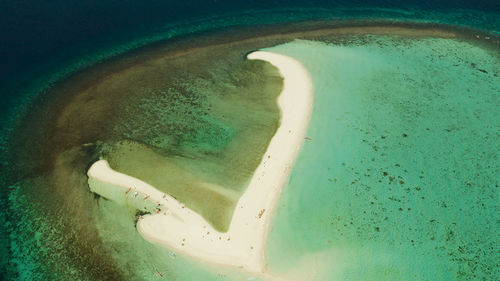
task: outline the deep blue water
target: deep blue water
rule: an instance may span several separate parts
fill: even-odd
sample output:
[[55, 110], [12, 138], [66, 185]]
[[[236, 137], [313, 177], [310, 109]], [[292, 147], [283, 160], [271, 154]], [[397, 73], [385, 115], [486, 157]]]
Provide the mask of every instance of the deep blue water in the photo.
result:
[[[220, 0], [197, 1], [191, 0], [176, 1], [144, 0], [105, 1], [101, 0], [83, 1], [68, 0], [48, 1], [31, 0], [19, 1], [0, 0], [0, 130], [0, 173], [7, 163], [3, 160], [2, 155], [5, 140], [19, 107], [29, 101], [29, 97], [38, 95], [42, 89], [49, 87], [52, 83], [81, 68], [105, 58], [118, 54], [140, 45], [157, 40], [193, 32], [228, 26], [271, 23], [315, 18], [372, 17], [408, 19], [428, 19], [433, 21], [470, 26], [499, 34], [500, 26], [500, 5], [497, 0], [412, 0], [400, 1], [396, 0], [380, 1], [345, 0], [339, 1], [305, 1], [261, 0], [254, 1]], [[0, 174], [0, 209], [5, 208], [7, 189], [3, 184]], [[230, 20], [215, 24], [208, 24], [211, 17], [225, 17], [235, 14]], [[249, 10], [281, 10], [280, 13], [269, 12], [253, 15], [244, 13]], [[5, 236], [0, 235], [0, 250], [3, 255], [7, 250], [4, 246], [9, 243]], [[313, 12], [305, 13], [297, 13], [303, 9], [319, 9], [323, 9], [321, 14]], [[201, 18], [205, 19], [202, 24], [194, 23], [200, 28], [191, 28], [190, 24]], [[0, 226], [8, 219], [3, 213], [0, 217]], [[448, 18], [443, 18], [448, 14], [452, 15]], [[136, 39], [136, 43], [127, 45]], [[0, 228], [0, 234], [6, 232]], [[155, 38], [154, 34], [161, 34]]]
[[[49, 87], [54, 82], [83, 67], [149, 42], [213, 28], [222, 28], [228, 26], [271, 23], [322, 18], [326, 19], [350, 17], [359, 18], [396, 18], [402, 20], [426, 20], [470, 26], [498, 34], [500, 27], [500, 6], [496, 0], [412, 0], [400, 1], [396, 0], [370, 1], [366, 0], [308, 1], [263, 0], [249, 1], [220, 0], [202, 1], [162, 1], [156, 0], [134, 1], [39, 1], [35, 0], [21, 1], [10, 1], [2, 0], [0, 4], [0, 102], [0, 128], [5, 129], [15, 116], [14, 107], [21, 107], [26, 103], [25, 98], [38, 95], [42, 89]], [[226, 17], [233, 14], [230, 22], [214, 24], [210, 25], [210, 20], [215, 17]], [[251, 10], [268, 12], [263, 13], [240, 15]], [[175, 30], [171, 27], [188, 27]], [[199, 26], [191, 30], [190, 25]], [[140, 41], [130, 45], [133, 40]], [[200, 20], [204, 23], [192, 23]]]
[[[303, 8], [326, 8], [330, 9], [372, 7], [390, 9], [419, 9], [427, 11], [445, 11], [449, 9], [471, 9], [490, 13], [500, 11], [500, 4], [494, 0], [412, 0], [400, 1], [396, 0], [370, 1], [365, 0], [307, 1], [260, 0], [252, 1], [219, 0], [203, 1], [160, 1], [156, 0], [134, 1], [130, 0], [124, 1], [39, 1], [35, 0], [21, 1], [5, 1], [0, 1], [0, 89], [12, 84], [12, 78], [57, 58], [85, 45], [98, 45], [114, 40], [122, 40], [150, 32], [169, 22], [193, 19], [203, 16], [211, 16], [244, 11], [250, 9]], [[464, 14], [464, 21], [470, 15]], [[491, 26], [498, 23], [490, 22]], [[4, 89], [1, 96], [4, 98]]]

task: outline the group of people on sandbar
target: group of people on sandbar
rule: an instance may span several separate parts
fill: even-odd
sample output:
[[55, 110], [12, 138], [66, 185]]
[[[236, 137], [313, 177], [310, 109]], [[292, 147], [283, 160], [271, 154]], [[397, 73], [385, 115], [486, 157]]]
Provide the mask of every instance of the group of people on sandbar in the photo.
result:
[[[129, 187], [125, 193], [127, 196], [129, 192], [133, 189], [134, 189], [133, 197], [136, 198], [138, 195], [139, 194], [138, 191], [134, 190], [136, 189], [132, 187]], [[150, 196], [151, 195], [147, 194], [146, 195], [143, 199], [143, 200], [147, 200]]]

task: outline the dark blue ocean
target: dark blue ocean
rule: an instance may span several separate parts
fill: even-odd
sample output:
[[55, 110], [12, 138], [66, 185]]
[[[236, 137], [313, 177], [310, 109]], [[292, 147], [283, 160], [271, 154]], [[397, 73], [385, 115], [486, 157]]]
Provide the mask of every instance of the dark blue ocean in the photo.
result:
[[[9, 139], [18, 119], [33, 102], [44, 95], [53, 85], [88, 67], [154, 42], [182, 37], [187, 37], [214, 30], [314, 20], [351, 19], [378, 19], [401, 22], [405, 21], [442, 24], [474, 29], [484, 34], [498, 37], [500, 33], [500, 4], [498, 0], [390, 0], [382, 1], [352, 0], [326, 1], [266, 0], [248, 1], [232, 0], [182, 1], [140, 0], [44, 1], [28, 0], [22, 1], [0, 0], [0, 201], [0, 280], [12, 279], [21, 280], [40, 280], [30, 275], [23, 276], [21, 272], [13, 272], [14, 265], [25, 261], [12, 260], [14, 256], [19, 257], [20, 253], [13, 253], [18, 246], [12, 238], [22, 218], [13, 216], [17, 207], [10, 204], [13, 187], [17, 184], [10, 173], [7, 181], [7, 172], [11, 164], [6, 158]], [[28, 272], [37, 271], [27, 267]]]
[[[33, 1], [0, 1], [0, 92], [2, 99], [0, 108], [2, 112], [11, 105], [18, 94], [19, 88], [27, 85], [41, 73], [45, 74], [62, 61], [70, 61], [91, 53], [95, 53], [119, 44], [166, 29], [168, 25], [181, 23], [185, 25], [202, 18], [242, 13], [251, 10], [267, 10], [288, 11], [286, 20], [293, 20], [302, 9], [329, 9], [322, 17], [400, 17], [405, 18], [404, 14], [398, 15], [397, 10], [447, 13], [451, 11], [461, 13], [460, 18], [455, 18], [456, 23], [476, 26], [480, 28], [498, 30], [500, 5], [496, 0], [446, 0], [368, 1], [364, 0], [344, 1], [238, 1], [230, 0], [191, 1]], [[274, 20], [268, 16], [260, 18], [255, 16], [253, 24], [261, 22], [284, 21], [283, 17]], [[313, 13], [303, 18], [315, 18]], [[420, 14], [420, 17], [433, 16]], [[236, 20], [232, 25], [238, 25]]]

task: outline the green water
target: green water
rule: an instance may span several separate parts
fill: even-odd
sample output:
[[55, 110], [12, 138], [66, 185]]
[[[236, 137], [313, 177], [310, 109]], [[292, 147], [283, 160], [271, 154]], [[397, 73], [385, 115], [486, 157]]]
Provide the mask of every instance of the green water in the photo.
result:
[[[349, 38], [347, 46], [328, 46], [317, 43], [297, 42], [272, 49], [300, 59], [312, 73], [316, 88], [316, 104], [309, 135], [289, 185], [285, 187], [270, 235], [268, 257], [270, 270], [301, 277], [314, 272], [319, 280], [498, 280], [495, 234], [498, 230], [498, 209], [497, 196], [499, 125], [493, 112], [498, 103], [498, 56], [466, 43], [436, 39], [409, 41], [379, 37]], [[135, 229], [133, 211], [89, 193], [85, 175], [88, 164], [95, 160], [94, 148], [80, 145], [102, 141], [108, 132], [119, 133], [119, 125], [145, 125], [140, 122], [117, 122], [117, 127], [83, 127], [77, 120], [96, 117], [80, 106], [75, 119], [62, 129], [43, 133], [61, 147], [47, 146], [61, 154], [54, 162], [68, 162], [68, 167], [16, 174], [14, 184], [8, 186], [8, 202], [5, 206], [8, 232], [8, 251], [2, 253], [17, 280], [252, 280], [249, 275], [234, 270], [207, 266], [178, 255], [174, 258], [168, 250], [144, 241]], [[200, 122], [201, 130], [180, 140], [178, 147], [172, 147], [171, 139], [153, 135], [144, 138], [140, 130], [116, 139], [140, 140], [153, 147], [179, 148], [176, 152], [195, 151], [188, 155], [196, 160], [176, 159], [178, 167], [192, 170], [195, 176], [205, 180], [224, 178], [228, 183], [236, 179], [209, 173], [216, 166], [210, 157], [222, 152], [235, 161], [235, 153], [256, 157], [251, 150], [241, 151], [227, 142], [236, 135], [232, 128], [245, 125], [246, 115], [224, 120], [227, 124], [215, 119], [183, 119], [181, 111], [178, 120]], [[167, 34], [138, 39], [124, 47], [85, 57], [73, 52], [76, 61], [63, 60], [48, 71], [17, 91], [35, 94], [71, 73], [103, 59], [147, 43], [183, 33], [180, 29], [169, 28]], [[238, 76], [221, 66], [215, 66], [233, 79], [225, 86], [218, 82], [204, 88], [210, 97], [217, 96], [218, 89], [251, 82], [233, 78]], [[212, 101], [218, 114], [228, 112], [235, 103], [223, 97]], [[154, 99], [146, 99], [141, 105], [155, 115]], [[31, 162], [45, 155], [33, 149], [34, 153], [25, 153]], [[32, 145], [39, 134], [26, 134], [26, 145]], [[217, 60], [220, 65], [227, 65], [232, 52], [225, 52], [226, 60]], [[72, 133], [87, 130], [93, 133], [79, 138]], [[261, 47], [250, 43], [241, 54]], [[35, 123], [22, 127], [35, 131], [39, 126]], [[159, 124], [173, 112], [163, 112]], [[206, 125], [220, 129], [216, 132], [203, 129]], [[30, 102], [30, 97], [18, 102], [24, 106]], [[164, 279], [155, 274], [155, 268], [164, 273]], [[1, 158], [2, 169], [11, 164]], [[220, 78], [222, 74], [215, 72], [209, 78]], [[0, 152], [8, 148], [0, 140]], [[250, 138], [240, 138], [250, 142], [256, 135], [248, 134]], [[26, 159], [16, 158], [22, 168]], [[105, 94], [97, 99], [106, 104]], [[240, 22], [242, 17], [233, 17], [231, 21]], [[244, 101], [238, 108], [249, 109]], [[35, 113], [34, 121], [45, 111]], [[221, 19], [217, 23], [222, 26], [227, 23]], [[73, 142], [58, 139], [61, 135]], [[496, 22], [480, 17], [483, 22]], [[11, 114], [9, 123], [18, 115]], [[116, 100], [108, 106], [116, 108]], [[17, 107], [11, 111], [23, 112]]]
[[496, 280], [500, 277], [498, 269], [498, 207], [500, 123], [498, 107], [500, 103], [500, 62], [498, 54], [467, 43], [449, 39], [417, 39], [377, 36], [366, 36], [347, 40], [343, 44], [331, 45], [308, 41], [297, 41], [268, 49], [298, 59], [311, 73], [315, 89], [314, 107], [307, 135], [311, 140], [304, 143], [288, 184], [283, 192], [267, 243], [270, 267], [284, 272], [296, 267], [315, 267], [325, 280]]
[[[137, 69], [128, 73], [116, 73], [113, 80], [122, 87], [130, 92], [127, 96], [106, 85], [99, 87], [104, 95], [117, 94], [120, 98], [125, 96], [129, 99], [125, 104], [110, 109], [118, 119], [109, 126], [109, 133], [99, 139], [105, 139], [101, 157], [107, 160], [113, 169], [138, 178], [169, 194], [208, 220], [218, 230], [227, 232], [236, 202], [244, 191], [279, 124], [279, 109], [276, 101], [282, 86], [282, 78], [275, 68], [263, 62], [249, 61], [244, 58], [245, 49], [233, 45], [229, 47], [218, 46], [218, 51], [194, 51], [190, 54], [167, 59], [168, 64], [160, 59], [160, 63], [149, 63], [146, 74]], [[94, 112], [94, 104], [79, 104], [73, 118], [67, 118], [70, 124], [84, 112]], [[134, 79], [141, 76], [141, 81], [129, 85], [123, 77], [127, 75]], [[163, 91], [154, 91], [153, 88], [163, 88]]]

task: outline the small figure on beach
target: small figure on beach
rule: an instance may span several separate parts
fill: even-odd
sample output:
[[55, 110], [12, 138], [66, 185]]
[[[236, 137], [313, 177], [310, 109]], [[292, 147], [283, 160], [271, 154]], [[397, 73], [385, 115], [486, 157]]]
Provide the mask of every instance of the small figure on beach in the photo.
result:
[[144, 198], [143, 200], [147, 200], [150, 196], [148, 193]]
[[125, 193], [126, 195], [131, 191], [132, 187], [128, 188], [128, 189]]
[[133, 195], [134, 199], [135, 198], [138, 196], [138, 192], [136, 190]]
[[265, 211], [265, 209], [263, 209], [259, 212], [258, 217], [259, 219], [262, 218], [263, 215]]

